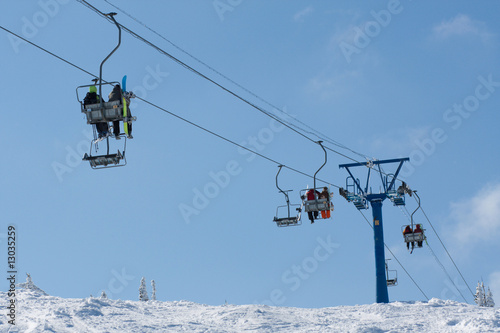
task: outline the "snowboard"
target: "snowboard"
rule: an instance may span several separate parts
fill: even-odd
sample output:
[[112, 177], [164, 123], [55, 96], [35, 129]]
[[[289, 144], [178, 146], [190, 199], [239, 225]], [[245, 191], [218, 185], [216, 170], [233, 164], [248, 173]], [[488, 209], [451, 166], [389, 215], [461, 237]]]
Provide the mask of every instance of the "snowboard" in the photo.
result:
[[[127, 118], [128, 110], [127, 103], [125, 97], [123, 96], [126, 92], [126, 85], [127, 75], [124, 75], [122, 79], [122, 93], [123, 113], [123, 118], [125, 119]], [[124, 120], [123, 123], [125, 135], [129, 136], [129, 131], [128, 122]]]

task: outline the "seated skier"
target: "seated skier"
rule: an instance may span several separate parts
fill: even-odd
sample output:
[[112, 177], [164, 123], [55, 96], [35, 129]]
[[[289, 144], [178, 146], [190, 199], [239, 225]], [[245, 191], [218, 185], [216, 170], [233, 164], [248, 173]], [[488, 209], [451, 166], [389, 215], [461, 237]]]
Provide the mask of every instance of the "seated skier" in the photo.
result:
[[[313, 189], [309, 189], [306, 193], [306, 197], [307, 201], [312, 201], [317, 199], [319, 194], [321, 194], [319, 192]], [[312, 225], [314, 222], [314, 220], [318, 218], [319, 214], [319, 212], [317, 211], [309, 211], [308, 213], [308, 217], [310, 220]]]
[[[413, 231], [409, 225], [407, 225], [403, 232], [403, 235], [412, 234], [413, 232]], [[407, 248], [409, 251], [410, 242], [407, 242]], [[412, 247], [412, 251], [414, 247], [414, 242], [411, 242]]]
[[[120, 85], [118, 84], [114, 86], [112, 91], [109, 95], [109, 102], [114, 101], [120, 101], [124, 96], [127, 108], [127, 118], [132, 118], [131, 114], [129, 104], [130, 106], [130, 97], [133, 95], [130, 93], [126, 93], [122, 95], [122, 91]], [[120, 135], [119, 120], [115, 120], [117, 121], [113, 121], [113, 132], [116, 139], [120, 139]], [[124, 122], [124, 129], [127, 125], [128, 138], [132, 140], [132, 121]]]
[[[83, 101], [84, 107], [88, 105], [100, 103], [100, 97], [101, 96], [97, 95], [97, 90], [96, 86], [93, 85], [89, 87], [89, 91], [86, 95]], [[108, 134], [108, 123], [106, 122], [100, 122], [95, 124], [97, 132], [98, 132], [98, 137], [101, 138], [106, 137]]]
[[[322, 199], [327, 199], [329, 204], [328, 203], [328, 207], [330, 207], [330, 195], [327, 187], [324, 187], [322, 192], [319, 194], [319, 198]], [[329, 208], [328, 210], [322, 211], [321, 210], [321, 215], [323, 219], [326, 219], [331, 217], [331, 213]]]
[[[413, 231], [416, 235], [418, 233], [422, 234], [423, 232], [422, 228], [421, 230], [421, 225], [419, 224], [417, 224], [415, 230]], [[423, 245], [423, 241], [418, 241], [417, 244], [418, 247], [422, 247]]]

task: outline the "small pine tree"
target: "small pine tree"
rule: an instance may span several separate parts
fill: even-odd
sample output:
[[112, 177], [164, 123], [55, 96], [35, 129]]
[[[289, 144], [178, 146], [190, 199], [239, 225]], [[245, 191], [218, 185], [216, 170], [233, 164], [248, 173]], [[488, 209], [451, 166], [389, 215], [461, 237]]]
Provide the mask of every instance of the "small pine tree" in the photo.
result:
[[33, 289], [33, 285], [34, 285], [32, 281], [31, 275], [28, 273], [25, 274], [27, 275], [26, 282], [26, 288], [29, 289]]
[[156, 300], [156, 292], [155, 281], [153, 280], [151, 280], [152, 291], [151, 300]]
[[100, 298], [105, 299], [107, 299], [107, 293], [106, 295], [105, 291], [102, 291]]
[[484, 285], [482, 282], [478, 282], [478, 284], [476, 288], [476, 291], [474, 299], [478, 306], [483, 307], [481, 306], [485, 306], [485, 302]]
[[142, 301], [147, 301], [149, 300], [146, 288], [145, 278], [143, 276], [140, 283], [139, 294], [139, 300]]
[[485, 306], [488, 307], [493, 307], [495, 306], [495, 302], [494, 302], [492, 293], [489, 287], [488, 288], [488, 292], [486, 293], [485, 300]]

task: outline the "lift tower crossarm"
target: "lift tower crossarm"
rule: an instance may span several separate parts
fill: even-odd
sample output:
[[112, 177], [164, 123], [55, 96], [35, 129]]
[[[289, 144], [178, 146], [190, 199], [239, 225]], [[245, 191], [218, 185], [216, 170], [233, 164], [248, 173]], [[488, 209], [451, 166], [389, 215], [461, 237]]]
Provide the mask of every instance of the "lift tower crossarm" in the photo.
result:
[[360, 166], [366, 166], [370, 164], [377, 165], [381, 164], [385, 164], [399, 162], [409, 161], [409, 158], [400, 158], [398, 159], [380, 160], [376, 160], [368, 162], [360, 162], [347, 164], [343, 164], [339, 165], [339, 168], [351, 167]]

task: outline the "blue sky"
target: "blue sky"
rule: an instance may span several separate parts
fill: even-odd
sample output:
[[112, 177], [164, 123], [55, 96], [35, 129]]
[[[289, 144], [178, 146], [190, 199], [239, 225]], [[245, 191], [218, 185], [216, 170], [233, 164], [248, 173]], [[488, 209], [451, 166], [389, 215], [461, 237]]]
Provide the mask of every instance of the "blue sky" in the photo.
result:
[[[373, 303], [375, 299], [373, 233], [361, 214], [334, 191], [335, 210], [331, 220], [289, 228], [277, 228], [272, 221], [277, 206], [285, 203], [275, 186], [276, 164], [255, 156], [138, 100], [133, 103], [134, 139], [127, 142], [127, 167], [95, 171], [78, 158], [89, 148], [89, 127], [81, 114], [74, 88], [90, 83], [90, 76], [2, 31], [1, 102], [3, 118], [2, 211], [3, 262], [8, 224], [18, 229], [18, 280], [30, 272], [36, 284], [50, 294], [65, 297], [86, 297], [106, 289], [110, 298], [137, 299], [141, 276], [155, 280], [159, 300], [187, 300], [214, 305], [226, 302], [237, 304], [262, 303], [284, 306], [317, 307]], [[500, 187], [498, 148], [500, 89], [498, 1], [484, 1], [480, 6], [469, 1], [379, 1], [368, 4], [360, 1], [219, 1], [171, 1], [153, 5], [121, 0], [118, 6], [174, 43], [176, 48], [121, 12], [115, 17], [119, 22], [251, 102], [282, 117], [287, 113], [352, 150], [326, 145], [356, 160], [364, 160], [352, 151], [380, 159], [411, 157], [401, 176], [420, 194], [424, 209], [472, 289], [480, 278], [500, 295], [500, 267], [498, 258], [500, 229]], [[128, 88], [149, 101], [274, 160], [312, 175], [323, 162], [322, 149], [124, 32], [121, 47], [104, 66], [103, 78], [110, 81], [128, 75]], [[45, 0], [9, 3], [0, 15], [2, 26], [91, 72], [98, 73], [100, 62], [116, 44], [116, 28], [77, 1]], [[387, 200], [383, 206], [386, 243], [429, 298], [462, 299], [427, 247], [407, 254], [400, 227], [409, 222], [404, 213]], [[428, 243], [468, 301], [473, 299], [420, 211], [414, 216], [428, 231]], [[390, 300], [426, 300], [393, 258], [390, 268], [398, 270], [399, 286], [389, 289]], [[346, 172], [337, 165], [353, 161], [329, 150], [328, 163], [317, 176], [337, 186], [345, 186]], [[291, 190], [291, 202], [299, 203], [299, 190], [312, 185], [312, 179], [283, 168], [280, 179], [280, 186]], [[107, 1], [91, 2], [103, 12], [117, 11]], [[188, 54], [217, 70], [240, 86], [218, 75]], [[409, 213], [417, 207], [414, 199], [407, 199]], [[262, 99], [282, 109], [278, 113]], [[358, 169], [360, 179], [364, 179], [366, 170]], [[372, 212], [364, 211], [369, 222]]]

